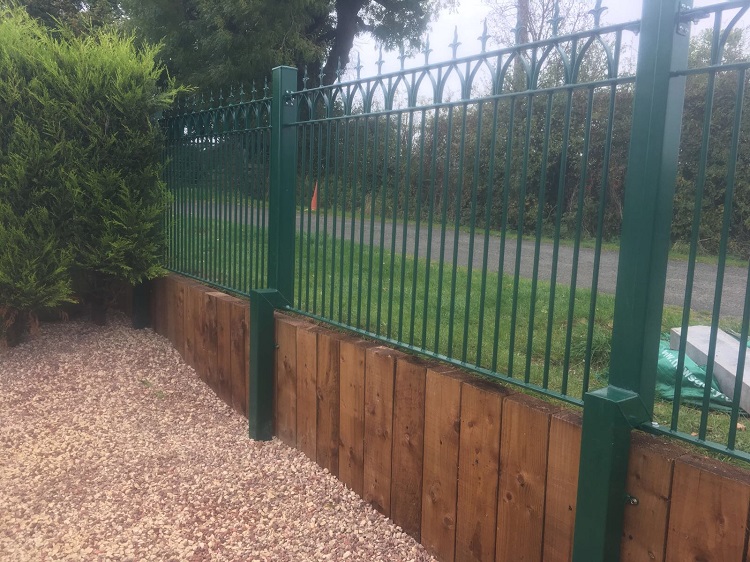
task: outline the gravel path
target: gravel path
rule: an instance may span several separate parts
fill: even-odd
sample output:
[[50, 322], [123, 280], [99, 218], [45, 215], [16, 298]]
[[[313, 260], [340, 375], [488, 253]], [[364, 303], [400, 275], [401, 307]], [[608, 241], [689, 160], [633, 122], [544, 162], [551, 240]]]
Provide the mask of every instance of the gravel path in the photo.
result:
[[215, 397], [165, 340], [149, 330], [132, 331], [123, 318], [116, 318], [104, 329], [80, 322], [45, 325], [34, 341], [0, 353], [0, 561], [92, 560], [223, 560], [276, 562], [329, 560], [394, 561], [433, 561], [420, 546], [302, 454], [278, 442], [258, 443], [246, 438], [246, 422]]

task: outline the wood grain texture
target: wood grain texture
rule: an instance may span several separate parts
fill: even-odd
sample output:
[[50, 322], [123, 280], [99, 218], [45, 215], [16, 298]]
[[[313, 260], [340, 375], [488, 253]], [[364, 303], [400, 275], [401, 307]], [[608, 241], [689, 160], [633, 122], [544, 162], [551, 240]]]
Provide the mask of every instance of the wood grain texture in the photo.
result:
[[544, 541], [543, 558], [544, 562], [567, 562], [572, 560], [573, 538], [575, 521], [581, 439], [581, 416], [574, 412], [562, 411], [553, 415], [551, 419], [547, 474], [547, 486], [545, 508]]
[[750, 476], [747, 472], [711, 459], [688, 455], [676, 459], [674, 467], [674, 482], [668, 528], [666, 562], [719, 562], [742, 561], [746, 555], [748, 512], [750, 504]]
[[427, 363], [412, 357], [397, 357], [394, 390], [393, 439], [391, 497], [391, 519], [407, 533], [419, 542], [421, 530], [421, 507], [424, 442], [425, 382]]
[[467, 377], [457, 370], [442, 369], [427, 369], [425, 387], [424, 457], [423, 463], [421, 541], [428, 551], [444, 562], [453, 562], [455, 558], [455, 546], [458, 467], [461, 418], [461, 384]]
[[338, 476], [339, 455], [340, 391], [339, 373], [340, 369], [340, 341], [342, 336], [337, 333], [321, 329], [318, 333], [317, 378], [317, 426], [316, 447], [317, 463], [324, 468], [328, 469], [333, 475]]
[[207, 357], [204, 338], [206, 306], [205, 305], [205, 293], [209, 291], [206, 286], [196, 284], [193, 288], [192, 293], [193, 304], [191, 321], [194, 334], [195, 345], [194, 346], [194, 368], [199, 377], [205, 382], [207, 379]]
[[205, 379], [210, 388], [216, 393], [219, 394], [219, 388], [217, 372], [217, 351], [218, 343], [217, 336], [218, 332], [217, 319], [217, 298], [224, 294], [213, 291], [205, 291], [203, 300], [204, 312], [202, 318], [202, 339], [205, 356]]
[[297, 441], [297, 322], [285, 316], [277, 315], [275, 328], [276, 332], [275, 391], [275, 434], [289, 446], [296, 447]]
[[365, 368], [365, 395], [364, 454], [363, 499], [385, 516], [389, 516], [391, 510], [392, 454], [393, 432], [393, 398], [396, 352], [384, 347], [375, 347], [367, 350]]
[[231, 321], [230, 328], [230, 365], [231, 373], [229, 385], [233, 409], [244, 416], [248, 416], [249, 353], [249, 304], [239, 299], [232, 298], [230, 302], [230, 317]]
[[183, 311], [183, 319], [184, 357], [186, 364], [193, 368], [195, 367], [195, 332], [193, 322], [193, 299], [194, 283], [189, 282], [185, 284], [184, 292]]
[[364, 400], [366, 351], [369, 345], [367, 342], [350, 338], [345, 338], [340, 341], [340, 368], [339, 372], [340, 382], [339, 465], [339, 479], [361, 497], [364, 492], [363, 484], [364, 472]]
[[172, 304], [174, 311], [173, 345], [184, 359], [185, 353], [184, 318], [185, 306], [185, 289], [186, 285], [183, 278], [177, 276], [173, 276], [173, 299]]
[[317, 411], [317, 329], [311, 324], [304, 323], [297, 326], [297, 356], [296, 378], [297, 388], [296, 394], [297, 404], [297, 416], [296, 420], [297, 448], [312, 460], [316, 461]]
[[635, 430], [632, 435], [626, 492], [639, 500], [637, 505], [626, 505], [621, 552], [621, 562], [635, 562], [642, 560], [664, 562], [666, 546], [667, 527], [671, 497], [674, 460], [684, 454], [685, 450], [664, 439], [651, 436]]
[[174, 347], [175, 324], [176, 322], [175, 314], [174, 291], [175, 288], [172, 276], [167, 275], [159, 280], [162, 286], [161, 296], [162, 302], [160, 305], [164, 320], [163, 334]]
[[544, 402], [525, 395], [517, 394], [504, 400], [500, 452], [500, 474], [498, 496], [498, 508], [496, 560], [500, 562], [542, 562], [542, 551], [548, 446], [551, 416], [556, 410]]
[[163, 305], [163, 284], [161, 278], [157, 278], [150, 281], [150, 298], [149, 303], [151, 327], [154, 332], [161, 335], [163, 322], [161, 305]]
[[478, 381], [462, 382], [458, 486], [456, 541], [456, 561], [488, 561], [495, 558], [495, 546], [498, 478], [499, 474], [499, 456], [502, 404], [506, 391]]
[[211, 294], [215, 300], [216, 320], [216, 356], [215, 367], [216, 393], [224, 402], [231, 406], [232, 402], [231, 375], [231, 312], [233, 299], [225, 294], [215, 292]]

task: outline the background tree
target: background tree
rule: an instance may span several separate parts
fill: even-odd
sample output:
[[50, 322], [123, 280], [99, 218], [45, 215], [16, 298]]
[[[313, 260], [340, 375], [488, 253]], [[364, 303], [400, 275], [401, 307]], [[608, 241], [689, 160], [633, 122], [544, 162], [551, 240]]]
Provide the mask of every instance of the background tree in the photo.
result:
[[78, 33], [82, 32], [92, 27], [96, 28], [119, 21], [122, 16], [122, 11], [119, 0], [20, 0], [18, 4], [25, 8], [28, 14], [49, 28], [56, 28], [59, 23]]
[[[581, 0], [484, 0], [491, 10], [488, 16], [488, 26], [492, 35], [498, 44], [505, 47], [547, 39], [552, 36], [553, 28], [557, 17], [558, 34], [563, 35], [577, 31], [591, 25], [589, 11], [595, 6], [593, 1], [582, 2]], [[559, 11], [556, 12], [555, 4], [559, 4]]]
[[280, 64], [309, 65], [309, 76], [317, 76], [322, 69], [325, 84], [334, 82], [339, 64], [343, 70], [349, 62], [349, 55], [355, 37], [368, 32], [386, 47], [404, 44], [408, 48], [419, 47], [428, 22], [441, 8], [455, 5], [455, 0], [293, 0], [282, 2], [274, 0], [227, 0], [220, 2], [209, 0], [125, 0], [123, 4], [129, 24], [144, 39], [154, 42], [164, 41], [163, 60], [172, 74], [182, 83], [212, 89], [263, 80], [271, 68]]

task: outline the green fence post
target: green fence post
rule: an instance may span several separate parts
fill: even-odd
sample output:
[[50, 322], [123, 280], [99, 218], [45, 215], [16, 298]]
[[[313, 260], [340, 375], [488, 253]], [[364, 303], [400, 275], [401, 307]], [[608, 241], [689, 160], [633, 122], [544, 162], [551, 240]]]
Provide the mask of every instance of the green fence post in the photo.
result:
[[250, 291], [250, 344], [249, 403], [249, 437], [256, 440], [271, 440], [273, 436], [274, 398], [274, 362], [276, 346], [275, 342], [274, 313], [275, 309], [282, 305], [279, 292], [274, 289], [262, 289]]
[[631, 137], [615, 306], [609, 387], [585, 396], [573, 557], [574, 562], [618, 562], [625, 504], [638, 502], [626, 494], [625, 483], [629, 454], [631, 428], [649, 421], [653, 414], [656, 370], [664, 295], [685, 86], [685, 77], [671, 77], [671, 72], [687, 68], [688, 40], [687, 25], [679, 20], [680, 10], [692, 6], [691, 0], [645, 0], [643, 7]]
[[283, 66], [273, 69], [271, 116], [271, 147], [270, 168], [268, 287], [277, 290], [286, 302], [291, 303], [293, 299], [294, 279], [294, 258], [296, 211], [296, 130], [286, 125], [296, 119], [296, 102], [290, 95], [297, 88], [297, 69]]
[[273, 69], [272, 82], [269, 217], [268, 237], [269, 241], [267, 289], [250, 291], [250, 328], [249, 419], [249, 437], [258, 440], [269, 440], [273, 437], [274, 395], [273, 375], [275, 350], [274, 309], [292, 302], [294, 283], [294, 253], [296, 225], [295, 179], [296, 167], [296, 131], [287, 125], [296, 119], [296, 101], [289, 95], [297, 89], [297, 69], [282, 66]]

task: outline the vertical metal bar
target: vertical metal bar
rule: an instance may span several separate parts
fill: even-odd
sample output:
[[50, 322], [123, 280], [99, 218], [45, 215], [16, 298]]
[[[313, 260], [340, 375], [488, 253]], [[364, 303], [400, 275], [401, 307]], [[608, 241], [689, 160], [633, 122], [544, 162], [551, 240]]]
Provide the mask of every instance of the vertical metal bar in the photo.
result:
[[[370, 303], [372, 299], [372, 276], [373, 240], [375, 236], [375, 184], [377, 175], [376, 171], [378, 162], [378, 134], [379, 126], [377, 117], [375, 117], [375, 132], [372, 143], [372, 172], [370, 190], [370, 235], [367, 243], [370, 249], [369, 263], [367, 267], [367, 309], [365, 313], [365, 329], [370, 332]], [[357, 326], [362, 326], [362, 320], [360, 316], [362, 304], [362, 284], [364, 280], [362, 276], [363, 261], [363, 252], [365, 248], [365, 196], [367, 181], [362, 181], [362, 212], [359, 242], [359, 299], [357, 307]], [[364, 147], [365, 152], [370, 139], [369, 130], [370, 117], [365, 117], [365, 134]], [[363, 156], [362, 175], [366, 174], [367, 167], [367, 158]]]
[[[469, 244], [467, 264], [467, 281], [464, 312], [463, 343], [461, 357], [462, 363], [467, 361], [469, 337], [469, 327], [472, 316], [470, 307], [471, 303], [471, 296], [476, 226], [477, 202], [480, 171], [480, 159], [482, 143], [482, 124], [484, 107], [485, 103], [479, 100], [476, 114], [477, 118], [474, 161], [472, 179], [470, 221]], [[478, 327], [480, 334], [482, 329]]]
[[271, 149], [271, 182], [270, 186], [268, 240], [269, 247], [268, 266], [268, 286], [278, 290], [283, 300], [289, 303], [293, 302], [294, 282], [294, 261], [296, 204], [295, 199], [296, 145], [296, 130], [285, 125], [295, 118], [295, 99], [287, 95], [296, 88], [297, 70], [290, 67], [278, 67], [273, 69]]
[[444, 175], [443, 182], [442, 200], [440, 246], [436, 307], [435, 334], [434, 346], [433, 351], [437, 352], [441, 352], [440, 343], [440, 327], [441, 311], [443, 300], [442, 295], [443, 279], [445, 259], [445, 245], [450, 177], [453, 119], [453, 113], [454, 105], [448, 107], [447, 127], [446, 154], [443, 175]]
[[[352, 306], [354, 293], [353, 289], [354, 271], [354, 258], [356, 218], [357, 190], [357, 184], [360, 179], [357, 173], [357, 162], [359, 139], [360, 119], [354, 119], [355, 135], [353, 153], [353, 157], [351, 201], [351, 238], [349, 250], [349, 261], [348, 290], [349, 298], [347, 304], [347, 324], [351, 326], [352, 320]], [[360, 235], [359, 244], [361, 249], [363, 241]], [[363, 224], [360, 220], [360, 232]]]
[[[315, 160], [314, 155], [314, 149], [318, 141], [316, 133], [316, 124], [313, 120], [310, 125], [310, 135], [309, 163], [310, 177], [308, 183], [308, 192], [304, 195], [305, 203], [307, 203], [307, 225], [306, 242], [304, 245], [306, 249], [306, 266], [304, 277], [306, 282], [305, 287], [305, 310], [310, 310], [310, 294], [313, 283], [311, 268], [312, 243], [313, 239], [312, 234], [312, 198], [315, 180], [316, 182], [316, 171], [313, 170]], [[304, 233], [304, 228], [300, 230]]]
[[[687, 334], [690, 318], [694, 279], [700, 234], [700, 226], [703, 207], [702, 201], [705, 188], [707, 163], [711, 138], [710, 133], [713, 108], [716, 72], [711, 70], [708, 76], [699, 162], [696, 180], [695, 198], [691, 233], [683, 311], [681, 326], [681, 334]], [[682, 385], [682, 377], [676, 377], [671, 424], [673, 430], [677, 429], [679, 420]], [[716, 16], [712, 37], [711, 58], [715, 63], [719, 45], [719, 38], [721, 33], [720, 18]], [[679, 339], [677, 373], [683, 372], [687, 340], [686, 336]], [[705, 439], [705, 429], [698, 431], [701, 439]], [[706, 388], [710, 389], [711, 385], [707, 383]]]
[[571, 113], [573, 94], [570, 89], [566, 94], [566, 100], [563, 137], [560, 160], [558, 190], [556, 200], [555, 227], [550, 283], [546, 338], [545, 352], [542, 387], [548, 388], [553, 335], [558, 266], [562, 216], [566, 183], [566, 177], [571, 121]]
[[[336, 284], [336, 252], [338, 247], [337, 232], [337, 220], [339, 211], [338, 207], [339, 175], [340, 129], [341, 120], [336, 120], [335, 125], [334, 160], [333, 182], [332, 225], [331, 231], [332, 235], [331, 252], [331, 280], [330, 293], [329, 318], [334, 320], [334, 311]], [[327, 205], [326, 208], [326, 223], [324, 230], [327, 234]]]
[[589, 311], [589, 323], [587, 331], [587, 340], [583, 380], [582, 397], [588, 392], [591, 366], [591, 354], [596, 314], [596, 307], [598, 292], [599, 271], [600, 267], [605, 211], [608, 197], [609, 181], [609, 168], [611, 153], [615, 115], [617, 86], [613, 84], [610, 91], [607, 130], [605, 140], [602, 175], [600, 187], [600, 197], [597, 221], [597, 230], [594, 255], [591, 296]]
[[484, 366], [482, 360], [482, 346], [483, 342], [485, 305], [487, 282], [487, 269], [489, 254], [489, 241], [492, 217], [492, 209], [494, 198], [495, 155], [498, 126], [499, 99], [495, 98], [493, 102], [492, 133], [490, 144], [489, 157], [489, 166], [488, 177], [485, 189], [486, 190], [485, 205], [485, 228], [483, 245], [482, 272], [479, 306], [479, 312], [476, 363], [479, 366]]
[[[747, 352], [743, 353], [741, 352], [738, 359], [734, 390], [733, 396], [734, 396], [730, 418], [729, 432], [728, 437], [728, 449], [733, 450], [735, 446], [737, 428], [737, 424], [739, 416], [739, 400], [743, 387], [744, 370], [747, 358]], [[740, 337], [740, 350], [746, 350], [748, 346], [748, 338], [750, 326], [750, 264], [749, 262], [746, 281], [744, 309]]]
[[[461, 139], [458, 145], [458, 168], [456, 171], [456, 180], [453, 187], [456, 192], [453, 204], [453, 211], [455, 216], [453, 230], [453, 265], [451, 273], [450, 305], [448, 315], [448, 341], [445, 348], [445, 354], [449, 357], [454, 357], [453, 350], [453, 332], [455, 324], [456, 312], [456, 277], [458, 273], [458, 238], [461, 231], [461, 196], [463, 192], [464, 182], [464, 156], [466, 144], [466, 117], [469, 111], [468, 103], [461, 106]], [[443, 230], [449, 225], [444, 223]]]
[[643, 7], [631, 137], [616, 293], [609, 387], [586, 395], [585, 401], [573, 557], [574, 562], [618, 562], [624, 513], [625, 481], [630, 443], [630, 428], [648, 420], [653, 414], [656, 368], [664, 295], [678, 152], [685, 87], [685, 78], [672, 78], [671, 72], [686, 68], [689, 38], [675, 33], [677, 20], [681, 8], [692, 3], [678, 0], [646, 0]]
[[[734, 189], [736, 166], [738, 155], [742, 122], [743, 104], [745, 91], [746, 69], [742, 69], [738, 74], [738, 81], [735, 110], [735, 118], [729, 162], [729, 170], [727, 176], [727, 190]], [[744, 368], [747, 353], [741, 351], [738, 357], [737, 370], [735, 374], [735, 384], [727, 445], [729, 449], [734, 449], [735, 445], [739, 408], [740, 395], [742, 391]], [[748, 338], [748, 324], [750, 324], [750, 272], [749, 270], [745, 291], [745, 302], [740, 339], [740, 350], [746, 350]], [[722, 285], [717, 280], [717, 290]], [[731, 203], [731, 196], [726, 199]], [[723, 264], [719, 267], [723, 271]], [[725, 242], [724, 236], [721, 242]]]
[[[429, 314], [429, 296], [431, 264], [434, 212], [434, 204], [436, 185], [437, 147], [438, 142], [440, 115], [440, 110], [436, 106], [433, 121], [431, 163], [430, 178], [429, 201], [429, 206], [427, 222], [427, 248], [426, 252], [424, 294], [422, 333], [421, 338], [421, 346], [423, 350], [427, 348], [427, 330]], [[441, 301], [438, 296], [437, 302]]]
[[[576, 214], [576, 227], [572, 263], [571, 280], [569, 296], [565, 347], [563, 363], [562, 383], [561, 390], [562, 394], [567, 395], [572, 337], [576, 295], [580, 246], [582, 231], [583, 209], [585, 198], [585, 190], [588, 177], [588, 164], [592, 119], [594, 88], [590, 87], [588, 93], [588, 97], [584, 130], [584, 143], [581, 158], [581, 166]], [[589, 317], [589, 322], [593, 323], [593, 319]]]
[[[386, 208], [389, 179], [389, 150], [390, 146], [389, 139], [391, 127], [390, 120], [390, 113], [386, 113], [384, 144], [383, 171], [383, 176], [381, 180], [381, 199], [380, 232], [380, 239], [378, 251], [379, 256], [378, 263], [377, 305], [376, 318], [376, 325], [375, 334], [381, 334], [381, 326], [383, 287], [383, 273], [385, 248]], [[371, 264], [374, 253], [373, 249], [374, 243], [371, 239]], [[373, 204], [373, 216], [374, 218], [375, 208]], [[372, 286], [369, 286], [369, 292], [372, 292]]]
[[[344, 309], [343, 298], [345, 285], [344, 281], [345, 277], [344, 262], [346, 243], [346, 223], [348, 184], [347, 182], [350, 165], [349, 148], [350, 144], [349, 139], [349, 133], [351, 121], [347, 116], [344, 122], [344, 138], [343, 175], [341, 187], [342, 194], [341, 211], [340, 251], [339, 258], [339, 270], [340, 274], [339, 285], [338, 312], [338, 321], [342, 323]], [[347, 301], [351, 301], [351, 291], [349, 291]], [[350, 211], [353, 215], [354, 210], [353, 205]], [[352, 245], [355, 242], [351, 240]]]
[[[405, 295], [406, 291], [407, 247], [409, 215], [409, 201], [411, 198], [411, 188], [412, 182], [411, 173], [412, 153], [413, 149], [414, 109], [410, 109], [408, 116], [406, 157], [407, 159], [405, 173], [403, 222], [401, 255], [400, 262], [401, 268], [399, 314], [397, 340], [403, 342], [404, 332]], [[416, 267], [418, 263], [419, 219], [417, 215], [415, 223], [415, 243], [417, 247], [412, 260]], [[414, 295], [412, 295], [412, 303], [414, 303]], [[425, 140], [422, 137], [421, 142]]]
[[309, 124], [302, 124], [297, 129], [297, 136], [301, 134], [302, 138], [299, 147], [301, 159], [300, 181], [302, 200], [301, 207], [299, 211], [298, 271], [297, 280], [298, 286], [296, 307], [302, 310], [303, 279], [306, 279], [306, 271], [303, 266], [304, 252], [305, 245], [304, 240], [305, 208], [305, 201], [306, 195], [304, 191], [307, 163], [309, 158], [305, 156], [308, 147], [307, 132], [309, 128]]
[[525, 374], [526, 380], [528, 382], [531, 370], [534, 331], [538, 285], [543, 219], [543, 214], [546, 202], [546, 192], [548, 157], [554, 94], [550, 92], [547, 97], [544, 126], [544, 138], [542, 152], [536, 223], [534, 257], [530, 299], [529, 326], [528, 324]]
[[[720, 242], [714, 298], [714, 303], [709, 341], [709, 346], [706, 370], [706, 383], [703, 396], [701, 418], [699, 428], [699, 439], [705, 439], [707, 430], [712, 384], [714, 375], [716, 350], [726, 263], [727, 245], [732, 219], [736, 166], [739, 145], [742, 116], [742, 103], [744, 96], [744, 81], [745, 70], [739, 72], [739, 77], [735, 102], [735, 110], [726, 181], [722, 228]], [[734, 402], [738, 403], [740, 399], [740, 394], [734, 394]], [[683, 332], [683, 340], [687, 340], [687, 332]]]
[[[412, 293], [410, 313], [409, 345], [414, 345], [414, 338], [416, 315], [417, 293], [417, 285], [419, 266], [419, 251], [420, 231], [422, 215], [422, 209], [424, 173], [425, 137], [427, 116], [426, 109], [421, 110], [419, 133], [420, 144], [419, 153], [419, 166], [417, 178], [416, 195], [415, 222], [415, 232], [414, 251], [412, 275]], [[422, 311], [423, 317], [427, 314], [426, 306]], [[436, 141], [433, 132], [433, 145]]]
[[[396, 114], [398, 120], [397, 131], [397, 139], [395, 153], [395, 162], [394, 167], [395, 171], [393, 195], [392, 205], [393, 205], [392, 213], [390, 261], [389, 284], [386, 329], [386, 337], [390, 339], [392, 334], [393, 305], [395, 298], [394, 292], [395, 270], [396, 242], [401, 172], [400, 166], [401, 152], [402, 127], [404, 115], [401, 111]], [[402, 276], [404, 271], [403, 256], [400, 261]], [[408, 174], [404, 180], [404, 185], [408, 186]], [[400, 294], [403, 299], [403, 283], [402, 281]], [[405, 218], [404, 225], [406, 225], [407, 218]]]
[[[526, 98], [527, 105], [525, 118], [526, 122], [523, 151], [521, 177], [518, 192], [518, 213], [517, 234], [512, 303], [508, 350], [508, 364], [507, 373], [509, 377], [513, 377], [517, 313], [518, 307], [518, 297], [520, 282], [520, 275], [525, 217], [526, 197], [526, 187], [528, 176], [528, 170], [533, 114], [533, 98], [530, 93]], [[524, 379], [528, 382], [529, 372], [524, 373]]]
[[498, 277], [496, 295], [496, 301], [494, 322], [495, 330], [492, 355], [491, 370], [497, 373], [498, 367], [498, 358], [501, 322], [500, 324], [503, 292], [504, 266], [509, 199], [510, 183], [510, 178], [512, 170], [512, 161], [515, 119], [516, 95], [509, 98], [509, 113], [505, 155], [505, 165], [502, 188], [502, 214], [500, 240], [500, 248], [498, 260]]
[[458, 264], [458, 253], [461, 219], [461, 206], [464, 178], [464, 165], [465, 145], [467, 122], [468, 104], [462, 104], [461, 133], [459, 145], [458, 164], [456, 180], [454, 187], [455, 191], [454, 208], [455, 219], [454, 220], [453, 253], [451, 277], [449, 308], [448, 337], [445, 355], [452, 357], [454, 356], [453, 349], [453, 339], [455, 323], [455, 313], [456, 291]]

